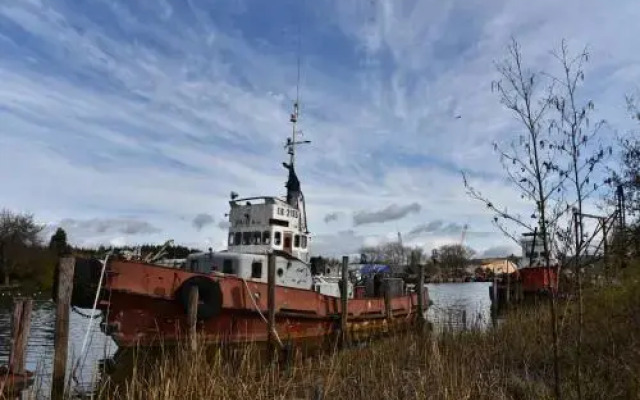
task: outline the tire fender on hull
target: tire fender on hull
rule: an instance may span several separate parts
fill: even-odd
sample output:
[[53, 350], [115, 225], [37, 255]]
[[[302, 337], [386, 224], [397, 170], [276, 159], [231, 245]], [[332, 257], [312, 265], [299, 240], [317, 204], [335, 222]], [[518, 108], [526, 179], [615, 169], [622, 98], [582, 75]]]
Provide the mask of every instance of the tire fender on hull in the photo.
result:
[[[92, 308], [95, 298], [102, 270], [102, 262], [94, 258], [76, 258], [75, 262], [73, 278], [73, 286], [71, 300], [71, 305], [80, 308]], [[52, 299], [57, 303], [57, 289], [59, 284], [58, 279], [59, 263], [55, 268], [53, 285], [52, 290]]]
[[200, 321], [205, 321], [210, 319], [219, 315], [222, 309], [223, 299], [222, 291], [219, 282], [210, 279], [204, 276], [195, 276], [185, 280], [176, 292], [175, 297], [177, 301], [181, 304], [186, 314], [189, 310], [189, 297], [191, 289], [195, 286], [198, 290], [198, 296], [197, 319]]

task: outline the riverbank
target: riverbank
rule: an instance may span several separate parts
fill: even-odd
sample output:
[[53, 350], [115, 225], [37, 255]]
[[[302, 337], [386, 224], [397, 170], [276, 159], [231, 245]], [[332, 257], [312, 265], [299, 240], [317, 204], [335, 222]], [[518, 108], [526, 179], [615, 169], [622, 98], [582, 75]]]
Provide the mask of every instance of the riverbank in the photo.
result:
[[[231, 362], [219, 354], [192, 354], [187, 350], [164, 356], [153, 362], [138, 362], [131, 377], [121, 384], [101, 383], [101, 398], [155, 399], [191, 398], [314, 399], [402, 399], [413, 398], [436, 399], [536, 399], [553, 397], [553, 357], [549, 308], [543, 303], [508, 311], [506, 318], [494, 329], [445, 332], [438, 336], [407, 334], [378, 341], [366, 346], [314, 357], [295, 359], [288, 368], [261, 365], [255, 351], [248, 349]], [[587, 289], [584, 300], [585, 308], [582, 354], [581, 386], [585, 399], [623, 398], [627, 399], [640, 398], [640, 291], [639, 274], [627, 273], [620, 286]], [[559, 310], [561, 390], [565, 398], [577, 398], [577, 317], [575, 303], [559, 303]]]

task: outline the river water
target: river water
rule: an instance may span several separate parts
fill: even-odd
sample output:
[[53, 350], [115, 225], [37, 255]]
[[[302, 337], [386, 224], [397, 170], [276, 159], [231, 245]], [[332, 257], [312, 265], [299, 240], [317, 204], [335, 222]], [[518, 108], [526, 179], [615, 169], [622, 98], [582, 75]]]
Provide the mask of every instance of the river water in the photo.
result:
[[[489, 283], [473, 282], [475, 283], [448, 283], [427, 285], [432, 303], [428, 313], [429, 320], [437, 331], [477, 327], [482, 329], [491, 323], [491, 305], [489, 297]], [[99, 319], [92, 320], [72, 310], [70, 317], [69, 370], [68, 376], [72, 376], [76, 387], [82, 391], [90, 388], [91, 382], [95, 382], [99, 361], [111, 357], [117, 349], [115, 343], [101, 333], [98, 325]], [[47, 398], [52, 368], [55, 313], [54, 303], [46, 300], [35, 300], [34, 305], [27, 354], [27, 369], [34, 371], [38, 377], [33, 387], [40, 398]], [[7, 365], [10, 347], [12, 303], [11, 298], [0, 299], [0, 365]], [[85, 356], [80, 357], [86, 336]], [[78, 310], [86, 314], [91, 312], [86, 310]], [[89, 335], [85, 334], [90, 326]]]

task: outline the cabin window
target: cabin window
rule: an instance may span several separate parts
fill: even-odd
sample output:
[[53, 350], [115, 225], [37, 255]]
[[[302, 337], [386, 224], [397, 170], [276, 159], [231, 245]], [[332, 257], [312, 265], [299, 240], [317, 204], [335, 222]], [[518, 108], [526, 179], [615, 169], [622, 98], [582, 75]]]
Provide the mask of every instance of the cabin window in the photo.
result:
[[264, 231], [262, 235], [262, 243], [265, 245], [269, 245], [270, 243], [270, 232], [268, 231]]
[[196, 259], [192, 259], [190, 265], [190, 271], [197, 271], [198, 264], [198, 260]]
[[231, 259], [224, 259], [223, 262], [223, 270], [222, 272], [226, 274], [232, 274], [234, 273], [233, 268], [233, 260]]
[[307, 236], [301, 236], [301, 246], [304, 250], [307, 246]]
[[250, 244], [252, 235], [251, 232], [243, 232], [242, 235], [242, 244], [244, 245], [248, 245]]
[[276, 246], [280, 246], [281, 244], [281, 233], [280, 231], [276, 231], [274, 234], [274, 243]]
[[253, 244], [258, 245], [262, 244], [261, 243], [261, 232], [257, 231], [253, 232]]
[[253, 262], [251, 266], [251, 278], [253, 278], [258, 279], [262, 277], [262, 262]]
[[242, 237], [242, 236], [241, 232], [236, 232], [235, 234], [234, 241], [234, 245], [241, 245]]
[[297, 235], [297, 233], [294, 237], [294, 246], [295, 248], [299, 248], [300, 246], [300, 235]]
[[228, 245], [230, 246], [234, 245], [234, 233], [229, 233], [228, 241]]

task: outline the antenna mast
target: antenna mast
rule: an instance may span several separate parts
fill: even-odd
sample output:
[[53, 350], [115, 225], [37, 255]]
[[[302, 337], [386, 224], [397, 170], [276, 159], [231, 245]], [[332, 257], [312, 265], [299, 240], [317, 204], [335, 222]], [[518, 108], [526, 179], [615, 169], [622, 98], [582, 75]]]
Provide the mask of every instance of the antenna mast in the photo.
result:
[[298, 20], [297, 51], [297, 66], [296, 89], [296, 96], [293, 108], [293, 112], [290, 117], [290, 121], [292, 124], [292, 136], [287, 141], [285, 148], [287, 148], [290, 159], [289, 165], [293, 168], [295, 161], [295, 147], [300, 144], [306, 144], [311, 142], [307, 140], [301, 141], [297, 141], [297, 135], [303, 133], [297, 129], [297, 125], [299, 114], [300, 83], [301, 69], [301, 44], [300, 25]]

